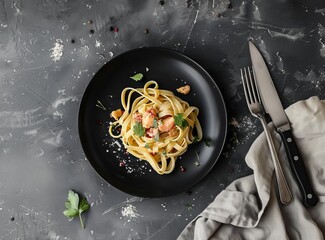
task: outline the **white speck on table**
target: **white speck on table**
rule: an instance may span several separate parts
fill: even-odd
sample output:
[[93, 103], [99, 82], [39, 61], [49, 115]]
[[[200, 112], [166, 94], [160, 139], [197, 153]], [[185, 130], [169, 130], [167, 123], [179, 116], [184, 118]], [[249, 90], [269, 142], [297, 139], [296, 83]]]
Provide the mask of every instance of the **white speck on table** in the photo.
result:
[[54, 62], [55, 60], [55, 62], [60, 60], [63, 54], [63, 47], [64, 49], [63, 41], [60, 39], [56, 39], [55, 44], [54, 42], [54, 47], [50, 49], [51, 53], [51, 57]]

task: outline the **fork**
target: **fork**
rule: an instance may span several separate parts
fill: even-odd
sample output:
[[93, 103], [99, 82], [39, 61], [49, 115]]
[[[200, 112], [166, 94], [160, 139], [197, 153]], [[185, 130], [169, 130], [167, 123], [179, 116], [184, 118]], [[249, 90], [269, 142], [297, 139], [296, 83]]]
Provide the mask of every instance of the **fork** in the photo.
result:
[[245, 96], [248, 107], [252, 115], [260, 120], [264, 130], [274, 166], [277, 183], [279, 195], [280, 202], [285, 205], [289, 205], [293, 201], [293, 197], [291, 192], [289, 188], [278, 157], [275, 148], [273, 140], [265, 119], [265, 113], [264, 108], [261, 101], [259, 91], [257, 85], [254, 71], [248, 67], [246, 68], [240, 69], [241, 73], [241, 77], [244, 89]]

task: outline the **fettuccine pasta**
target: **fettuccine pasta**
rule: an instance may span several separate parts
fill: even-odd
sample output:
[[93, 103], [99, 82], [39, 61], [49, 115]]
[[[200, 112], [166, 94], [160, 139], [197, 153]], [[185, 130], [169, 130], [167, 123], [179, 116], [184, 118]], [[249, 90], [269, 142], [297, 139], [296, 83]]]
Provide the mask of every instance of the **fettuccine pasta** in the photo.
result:
[[[115, 138], [121, 138], [124, 146], [129, 153], [138, 158], [147, 161], [158, 174], [167, 174], [173, 171], [177, 158], [187, 150], [189, 144], [202, 139], [202, 129], [198, 119], [199, 109], [190, 105], [175, 95], [171, 91], [159, 89], [157, 82], [153, 81], [148, 81], [143, 88], [134, 88], [128, 87], [123, 90], [121, 94], [121, 102], [123, 109], [119, 111], [120, 113], [116, 121], [111, 124], [109, 128], [110, 135]], [[121, 128], [117, 135], [114, 130], [117, 126]]]

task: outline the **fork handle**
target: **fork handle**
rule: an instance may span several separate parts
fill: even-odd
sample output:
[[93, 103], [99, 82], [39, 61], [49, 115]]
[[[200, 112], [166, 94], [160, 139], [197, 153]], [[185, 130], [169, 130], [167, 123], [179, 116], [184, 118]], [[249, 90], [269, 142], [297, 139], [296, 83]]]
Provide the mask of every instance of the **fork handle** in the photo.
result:
[[276, 151], [272, 137], [266, 122], [264, 115], [260, 114], [258, 116], [262, 124], [266, 137], [269, 148], [271, 155], [271, 157], [273, 161], [278, 188], [279, 194], [280, 202], [285, 205], [289, 205], [293, 200], [293, 196], [290, 190], [286, 179], [284, 174], [277, 154]]

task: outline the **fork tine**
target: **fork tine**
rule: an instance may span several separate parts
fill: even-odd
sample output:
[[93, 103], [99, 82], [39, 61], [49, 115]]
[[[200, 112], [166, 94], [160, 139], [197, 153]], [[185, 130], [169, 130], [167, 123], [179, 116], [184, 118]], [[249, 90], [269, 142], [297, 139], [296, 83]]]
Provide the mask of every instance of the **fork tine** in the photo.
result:
[[252, 92], [253, 102], [257, 102], [258, 100], [258, 98], [256, 92], [256, 82], [254, 77], [256, 76], [252, 76], [251, 71], [252, 70], [248, 67], [247, 66], [248, 75], [250, 83], [250, 85]]
[[256, 77], [254, 68], [252, 68], [253, 75], [255, 84], [256, 88], [255, 86], [257, 95], [258, 98], [258, 101], [261, 102], [260, 94], [259, 91], [257, 83], [257, 79], [256, 81], [257, 78]]
[[246, 88], [247, 93], [248, 97], [248, 101], [250, 105], [252, 102], [252, 96], [251, 89], [249, 85], [247, 73], [247, 70], [244, 66], [244, 76]]
[[253, 96], [252, 93], [252, 87], [249, 81], [249, 78], [247, 72], [248, 72], [246, 67], [245, 69], [244, 67], [244, 75], [245, 83], [248, 94], [248, 101], [250, 105], [253, 101], [254, 102]]
[[[242, 82], [244, 90], [244, 93], [247, 104], [248, 106], [250, 103], [250, 99], [249, 101], [247, 86], [247, 82], [244, 76], [243, 69], [240, 69]], [[245, 71], [245, 68], [244, 69]]]

